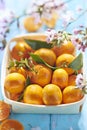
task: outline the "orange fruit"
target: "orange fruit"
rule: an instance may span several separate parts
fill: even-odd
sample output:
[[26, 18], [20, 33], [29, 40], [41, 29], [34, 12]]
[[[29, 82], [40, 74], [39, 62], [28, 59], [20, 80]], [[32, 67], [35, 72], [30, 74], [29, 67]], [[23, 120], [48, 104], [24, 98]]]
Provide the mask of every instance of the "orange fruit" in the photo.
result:
[[24, 103], [33, 104], [39, 104], [39, 105], [43, 104], [42, 97], [42, 87], [36, 84], [32, 84], [28, 86], [27, 87], [24, 92], [24, 96], [23, 99]]
[[54, 66], [56, 61], [56, 57], [55, 53], [51, 50], [46, 48], [42, 48], [37, 50], [33, 53], [37, 55], [38, 55], [47, 63], [52, 66]]
[[68, 74], [65, 70], [60, 68], [61, 69], [57, 69], [53, 72], [52, 79], [52, 84], [58, 85], [61, 89], [65, 88], [68, 84]]
[[52, 72], [52, 70], [45, 66], [39, 64], [34, 66], [34, 71], [32, 73], [31, 79], [31, 83], [37, 84], [43, 87], [47, 84], [51, 82]]
[[61, 54], [65, 54], [66, 53], [74, 55], [75, 51], [75, 47], [73, 43], [69, 41], [67, 43], [63, 43], [62, 45], [58, 47], [59, 46], [55, 46], [51, 49], [55, 52], [56, 56], [60, 56]]
[[30, 17], [26, 17], [24, 20], [24, 28], [29, 32], [35, 32], [40, 29], [41, 25], [42, 27], [42, 22], [40, 21], [39, 23], [35, 23], [35, 18], [31, 16]]
[[22, 67], [12, 67], [9, 69], [9, 73], [13, 73], [16, 72], [22, 74], [25, 78], [29, 77], [30, 79], [32, 75], [32, 71], [25, 69]]
[[18, 60], [21, 60], [23, 58], [29, 58], [30, 54], [29, 56], [29, 53], [34, 51], [27, 43], [22, 40], [21, 40], [17, 41], [17, 42], [10, 51], [11, 58]]
[[54, 28], [57, 22], [58, 18], [58, 14], [55, 12], [53, 12], [51, 16], [51, 18], [42, 18], [43, 23], [48, 27], [50, 28]]
[[46, 85], [43, 89], [43, 101], [45, 105], [56, 105], [61, 104], [62, 100], [62, 94], [61, 90], [57, 85], [53, 84], [50, 84]]
[[18, 101], [19, 97], [21, 94], [22, 93], [10, 93], [9, 96], [10, 99], [16, 101]]
[[5, 103], [4, 101], [0, 101], [0, 122], [8, 118], [9, 117], [11, 108], [9, 104]]
[[[73, 74], [74, 72], [75, 71], [71, 68], [66, 67], [69, 65], [67, 64], [70, 64], [75, 58], [73, 55], [69, 54], [63, 54], [59, 56], [56, 61], [56, 65], [57, 67], [61, 67], [66, 70], [69, 75]], [[65, 67], [62, 66], [66, 65], [65, 66]]]
[[73, 74], [69, 76], [68, 79], [68, 86], [72, 85], [75, 86], [76, 84], [75, 79], [76, 81], [76, 76], [77, 75]]
[[76, 86], [70, 86], [66, 87], [63, 91], [63, 103], [67, 104], [65, 103], [71, 103], [81, 100], [83, 97], [83, 93], [81, 89], [77, 88], [74, 87]]
[[22, 74], [26, 79], [27, 75], [27, 71], [22, 67], [12, 67], [9, 69], [9, 73], [13, 73], [16, 72]]
[[24, 90], [25, 84], [26, 79], [25, 78], [22, 74], [16, 73], [11, 73], [7, 75], [5, 79], [5, 83], [4, 84], [5, 90], [11, 93], [20, 93]]
[[4, 121], [0, 124], [0, 130], [24, 130], [24, 126], [21, 124], [23, 123], [21, 123], [17, 120], [12, 119], [8, 119]]

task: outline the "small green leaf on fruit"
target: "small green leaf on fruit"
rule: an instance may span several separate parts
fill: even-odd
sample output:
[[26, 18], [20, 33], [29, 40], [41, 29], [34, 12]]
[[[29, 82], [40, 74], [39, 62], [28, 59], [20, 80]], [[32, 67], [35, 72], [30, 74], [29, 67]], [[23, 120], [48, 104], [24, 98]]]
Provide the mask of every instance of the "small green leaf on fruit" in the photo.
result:
[[68, 66], [68, 67], [73, 69], [73, 70], [77, 71], [81, 69], [83, 65], [83, 56], [81, 52]]
[[25, 87], [26, 87], [31, 84], [29, 75], [26, 80]]
[[44, 41], [34, 40], [24, 39], [26, 43], [30, 46], [32, 47], [30, 48], [33, 48], [35, 50], [42, 48], [52, 48], [52, 44], [50, 43], [49, 45], [48, 43]]
[[18, 101], [18, 102], [22, 100], [24, 95], [24, 92], [27, 86], [31, 84], [30, 79], [28, 76], [25, 83], [25, 86], [24, 90], [20, 95], [17, 101]]
[[35, 62], [46, 65], [48, 67], [53, 70], [57, 69], [59, 67], [55, 67], [51, 66], [47, 63], [38, 55], [31, 53], [30, 54], [30, 55], [33, 59]]

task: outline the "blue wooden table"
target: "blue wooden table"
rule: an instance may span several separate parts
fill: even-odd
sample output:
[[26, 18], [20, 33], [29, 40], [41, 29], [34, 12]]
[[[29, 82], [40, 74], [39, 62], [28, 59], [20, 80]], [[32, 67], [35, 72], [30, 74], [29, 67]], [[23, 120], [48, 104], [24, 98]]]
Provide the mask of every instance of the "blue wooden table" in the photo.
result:
[[[51, 115], [53, 114], [19, 114], [19, 113], [17, 114], [12, 112], [9, 118], [14, 119], [16, 119], [23, 123], [25, 130], [87, 130], [85, 119], [87, 119], [87, 117], [85, 118], [84, 116], [87, 111], [86, 108], [87, 108], [86, 103], [85, 103], [82, 113], [81, 115], [81, 113], [77, 114], [65, 115], [55, 114]], [[27, 5], [27, 3], [32, 3], [28, 1], [30, 0], [17, 0], [17, 2], [16, 4], [16, 0], [6, 0], [6, 4], [8, 8], [13, 9], [14, 9], [17, 14], [20, 14], [21, 10], [22, 12], [23, 10]], [[82, 7], [87, 8], [84, 6], [86, 6], [83, 1], [87, 2], [85, 1], [87, 0], [73, 0], [69, 6], [70, 9], [74, 10], [77, 4], [81, 5]], [[85, 16], [82, 17], [76, 22], [69, 27], [68, 29], [70, 32], [73, 28], [74, 27], [80, 23], [85, 25], [86, 24], [85, 21]], [[9, 33], [8, 39], [9, 39], [14, 36], [20, 33], [16, 28], [15, 26], [13, 33]], [[3, 51], [1, 52], [0, 53], [0, 69], [1, 67], [2, 60], [4, 52], [5, 51]], [[0, 89], [0, 99], [4, 99], [3, 98], [1, 91], [1, 87]], [[56, 30], [60, 28], [58, 28], [59, 26], [59, 22], [56, 26]], [[0, 70], [1, 72], [1, 68]], [[86, 20], [87, 22], [87, 19]]]

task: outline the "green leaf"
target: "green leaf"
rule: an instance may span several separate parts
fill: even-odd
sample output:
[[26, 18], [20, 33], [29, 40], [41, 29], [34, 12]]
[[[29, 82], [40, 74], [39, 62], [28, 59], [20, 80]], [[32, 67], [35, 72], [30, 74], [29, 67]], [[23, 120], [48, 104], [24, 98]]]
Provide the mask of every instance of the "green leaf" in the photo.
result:
[[46, 65], [48, 67], [53, 70], [57, 69], [59, 67], [55, 67], [51, 66], [47, 63], [38, 55], [31, 53], [30, 54], [30, 55], [33, 59], [35, 62]]
[[70, 68], [74, 69], [76, 71], [80, 70], [82, 68], [83, 64], [83, 56], [81, 52], [68, 66]]
[[19, 96], [17, 101], [19, 102], [23, 99], [24, 93], [20, 93], [22, 94]]
[[46, 64], [43, 62], [45, 62], [40, 56], [32, 53], [30, 53], [30, 55], [33, 59], [35, 61], [38, 63]]
[[31, 84], [29, 75], [26, 80], [25, 87], [26, 87]]
[[15, 66], [15, 64], [13, 60], [10, 60], [9, 62], [8, 69], [9, 69], [14, 66]]
[[48, 43], [44, 41], [34, 40], [24, 39], [27, 44], [29, 45], [35, 50], [42, 48], [52, 48], [52, 44], [50, 43], [49, 45]]
[[25, 90], [27, 86], [31, 84], [29, 76], [28, 76], [25, 83], [25, 87], [24, 90], [20, 95], [17, 101], [21, 101], [23, 99], [24, 93]]
[[82, 88], [82, 90], [84, 94], [87, 94], [87, 90], [86, 86]]

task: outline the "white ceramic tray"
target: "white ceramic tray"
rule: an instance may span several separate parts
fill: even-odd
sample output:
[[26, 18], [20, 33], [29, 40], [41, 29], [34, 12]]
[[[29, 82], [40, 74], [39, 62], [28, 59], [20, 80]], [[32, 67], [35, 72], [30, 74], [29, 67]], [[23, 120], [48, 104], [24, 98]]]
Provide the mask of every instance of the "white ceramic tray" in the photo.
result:
[[[41, 113], [45, 114], [43, 113], [48, 114], [75, 114], [81, 112], [81, 109], [85, 99], [85, 95], [80, 101], [68, 104], [64, 104], [53, 106], [39, 105], [35, 105], [27, 104], [11, 100], [8, 98], [6, 96], [4, 89], [4, 81], [7, 74], [7, 66], [9, 58], [9, 46], [11, 42], [9, 42], [6, 47], [5, 50], [5, 51], [2, 64], [1, 73], [1, 84], [3, 97], [5, 102], [9, 103], [12, 107], [13, 112], [18, 113]], [[11, 41], [12, 41], [24, 38], [30, 38], [32, 36], [36, 36], [37, 38], [37, 35], [41, 35], [41, 36], [44, 34], [28, 34], [26, 35], [18, 36], [12, 39]]]

